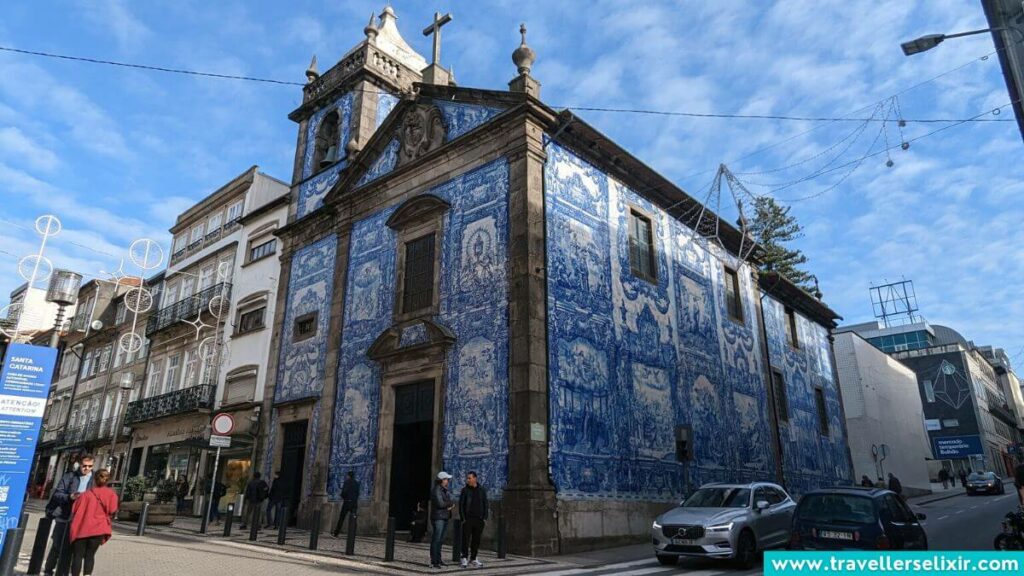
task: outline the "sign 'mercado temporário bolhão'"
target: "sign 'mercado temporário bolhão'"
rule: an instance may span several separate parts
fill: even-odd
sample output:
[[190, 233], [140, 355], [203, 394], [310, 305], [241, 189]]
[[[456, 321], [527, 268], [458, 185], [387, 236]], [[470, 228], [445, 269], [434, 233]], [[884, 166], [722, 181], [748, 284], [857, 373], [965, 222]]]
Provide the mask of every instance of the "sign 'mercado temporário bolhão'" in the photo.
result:
[[38, 441], [41, 422], [45, 408], [57, 354], [57, 349], [24, 344], [14, 343], [8, 347], [0, 378], [0, 545], [7, 529], [17, 527], [21, 514], [31, 466]]

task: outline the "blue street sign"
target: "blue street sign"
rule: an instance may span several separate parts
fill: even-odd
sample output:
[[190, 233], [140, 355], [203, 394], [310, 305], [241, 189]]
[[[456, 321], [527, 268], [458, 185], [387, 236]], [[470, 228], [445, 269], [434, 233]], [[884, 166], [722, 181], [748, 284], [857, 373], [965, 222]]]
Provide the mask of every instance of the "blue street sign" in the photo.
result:
[[24, 344], [13, 343], [8, 347], [0, 378], [0, 546], [8, 528], [16, 528], [19, 521], [47, 398], [57, 354], [57, 349]]
[[933, 438], [934, 448], [934, 454], [936, 459], [954, 459], [963, 458], [973, 455], [980, 455], [984, 454], [981, 440], [979, 435], [939, 437]]

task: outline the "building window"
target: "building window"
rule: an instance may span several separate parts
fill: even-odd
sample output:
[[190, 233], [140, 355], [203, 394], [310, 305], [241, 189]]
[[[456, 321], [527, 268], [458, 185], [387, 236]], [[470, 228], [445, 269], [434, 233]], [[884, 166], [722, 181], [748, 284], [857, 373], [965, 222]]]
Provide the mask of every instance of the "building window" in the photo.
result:
[[178, 380], [181, 358], [181, 354], [176, 354], [168, 359], [165, 382], [164, 383], [163, 392], [169, 392], [177, 390], [179, 385], [179, 378]]
[[189, 248], [193, 247], [199, 244], [202, 240], [204, 236], [204, 227], [202, 223], [199, 224], [191, 229]]
[[250, 247], [249, 260], [251, 262], [256, 261], [274, 254], [276, 249], [276, 238], [272, 238], [272, 239], [257, 245]]
[[434, 290], [434, 268], [435, 252], [434, 248], [435, 238], [433, 233], [405, 243], [405, 253], [403, 287], [402, 308], [403, 313], [409, 313], [428, 308], [433, 304]]
[[785, 325], [787, 340], [791, 347], [795, 349], [799, 348], [797, 325], [796, 315], [794, 310], [790, 308], [786, 308], [785, 311], [786, 320]]
[[207, 235], [212, 235], [220, 230], [221, 226], [222, 213], [219, 211], [210, 217], [207, 224]]
[[923, 380], [923, 386], [927, 402], [930, 403], [935, 403], [935, 395], [934, 388], [933, 384], [931, 380]]
[[225, 226], [231, 225], [236, 222], [241, 218], [243, 210], [243, 201], [239, 200], [229, 206], [227, 210], [227, 216]]
[[959, 422], [958, 419], [943, 419], [942, 424], [944, 428], [954, 428], [959, 426]]
[[198, 369], [199, 365], [198, 361], [199, 357], [197, 350], [190, 350], [185, 352], [184, 377], [182, 387], [187, 388], [197, 385]]
[[830, 432], [829, 429], [829, 423], [824, 392], [822, 388], [815, 388], [815, 397], [820, 429], [822, 435], [828, 436]]
[[127, 309], [125, 301], [117, 302], [116, 309], [116, 313], [115, 324], [120, 324], [124, 322], [126, 318]]
[[99, 353], [99, 360], [96, 365], [98, 368], [97, 372], [105, 372], [108, 368], [111, 357], [112, 350], [112, 346], [108, 345], [102, 349]]
[[653, 236], [653, 227], [650, 219], [632, 209], [629, 216], [629, 247], [631, 271], [634, 275], [656, 283], [657, 277], [656, 257]]
[[311, 312], [298, 317], [294, 323], [293, 338], [293, 342], [299, 342], [310, 338], [316, 335], [317, 327], [318, 312]]
[[150, 366], [146, 397], [150, 397], [158, 395], [160, 390], [163, 360], [154, 361]]
[[87, 351], [83, 357], [81, 374], [82, 378], [87, 378], [91, 376], [90, 371], [92, 366], [93, 360], [93, 351]]
[[773, 393], [777, 417], [780, 421], [789, 422], [788, 405], [788, 401], [785, 382], [784, 378], [781, 372], [773, 369], [772, 374]]
[[238, 328], [236, 334], [242, 334], [264, 328], [264, 319], [266, 306], [242, 313], [239, 318]]
[[744, 318], [739, 278], [737, 271], [728, 267], [724, 267], [725, 295], [728, 316], [735, 321], [740, 323], [744, 323]]
[[183, 233], [175, 237], [173, 242], [173, 246], [172, 257], [176, 257], [182, 254], [186, 248], [188, 240], [188, 235]]
[[214, 277], [216, 265], [212, 263], [200, 269], [199, 284], [199, 290], [201, 291], [213, 285], [214, 283]]

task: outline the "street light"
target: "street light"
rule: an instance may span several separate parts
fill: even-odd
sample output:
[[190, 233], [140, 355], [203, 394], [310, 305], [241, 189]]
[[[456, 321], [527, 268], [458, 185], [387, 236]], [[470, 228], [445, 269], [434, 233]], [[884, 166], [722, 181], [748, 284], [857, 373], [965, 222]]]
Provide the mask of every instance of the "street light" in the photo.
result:
[[50, 347], [56, 348], [58, 344], [63, 321], [65, 308], [77, 302], [79, 288], [82, 279], [82, 275], [73, 271], [62, 269], [52, 271], [45, 298], [47, 302], [58, 304], [58, 310], [55, 321], [54, 331], [51, 336]]
[[112, 437], [110, 449], [107, 458], [107, 467], [113, 476], [112, 466], [114, 453], [118, 436], [122, 427], [121, 420], [126, 408], [126, 404], [127, 396], [134, 386], [134, 374], [131, 372], [123, 372], [120, 377], [119, 387], [121, 394], [117, 412], [114, 417], [114, 427], [112, 431]]
[[946, 39], [973, 35], [1003, 30], [1007, 28], [988, 28], [953, 34], [933, 34], [925, 35], [913, 40], [900, 44], [905, 56], [909, 56], [932, 49]]

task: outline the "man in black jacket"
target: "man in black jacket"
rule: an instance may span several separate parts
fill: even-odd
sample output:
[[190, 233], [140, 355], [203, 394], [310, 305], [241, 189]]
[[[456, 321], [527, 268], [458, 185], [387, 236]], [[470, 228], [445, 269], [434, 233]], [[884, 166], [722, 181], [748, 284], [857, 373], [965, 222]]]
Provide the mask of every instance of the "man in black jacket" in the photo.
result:
[[357, 515], [358, 500], [360, 492], [360, 483], [355, 479], [353, 471], [349, 471], [343, 484], [341, 492], [342, 502], [342, 508], [335, 527], [331, 534], [337, 538], [341, 532], [342, 526], [347, 515], [351, 513], [354, 519]]
[[240, 528], [243, 529], [247, 528], [247, 524], [246, 517], [250, 518], [252, 523], [258, 528], [260, 527], [260, 505], [267, 497], [269, 492], [269, 488], [266, 483], [261, 477], [261, 473], [257, 470], [253, 475], [252, 479], [247, 483], [244, 495], [247, 508], [247, 513], [243, 518]]
[[284, 481], [281, 480], [280, 471], [274, 473], [274, 479], [270, 489], [267, 510], [267, 522], [266, 526], [269, 528], [277, 528], [283, 506], [287, 497], [288, 491]]
[[54, 519], [51, 548], [45, 564], [44, 571], [45, 576], [52, 576], [64, 548], [67, 547], [67, 555], [70, 556], [70, 546], [68, 530], [72, 507], [74, 502], [81, 494], [93, 486], [93, 476], [94, 458], [90, 455], [84, 455], [74, 465], [78, 466], [72, 470], [64, 474], [55, 486], [45, 510], [47, 516]]
[[488, 514], [488, 507], [487, 494], [485, 488], [479, 484], [476, 472], [470, 471], [466, 477], [466, 485], [461, 492], [459, 502], [459, 510], [462, 520], [461, 567], [467, 567], [470, 562], [476, 567], [484, 566], [477, 558], [481, 536]]

